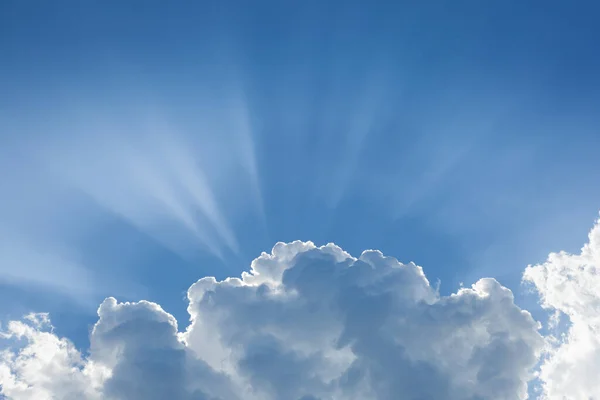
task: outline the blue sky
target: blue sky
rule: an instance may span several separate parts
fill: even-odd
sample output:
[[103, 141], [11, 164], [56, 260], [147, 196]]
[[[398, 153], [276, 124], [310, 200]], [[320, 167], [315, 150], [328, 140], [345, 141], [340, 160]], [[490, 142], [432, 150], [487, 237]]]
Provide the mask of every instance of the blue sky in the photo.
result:
[[483, 277], [495, 277], [514, 292], [518, 303], [538, 316], [537, 300], [526, 296], [520, 282], [524, 267], [544, 261], [550, 251], [578, 251], [600, 207], [600, 132], [600, 56], [597, 49], [599, 7], [594, 1], [498, 2], [392, 2], [316, 1], [145, 3], [93, 1], [4, 1], [0, 6], [0, 233], [0, 320], [6, 321], [32, 311], [50, 312], [56, 331], [85, 349], [98, 304], [109, 295], [121, 301], [153, 300], [187, 326], [185, 293], [192, 282], [208, 275], [222, 279], [248, 270], [251, 261], [279, 241], [309, 240], [318, 245], [334, 242], [354, 256], [369, 248], [423, 266], [431, 283], [441, 279], [441, 294], [448, 294]]

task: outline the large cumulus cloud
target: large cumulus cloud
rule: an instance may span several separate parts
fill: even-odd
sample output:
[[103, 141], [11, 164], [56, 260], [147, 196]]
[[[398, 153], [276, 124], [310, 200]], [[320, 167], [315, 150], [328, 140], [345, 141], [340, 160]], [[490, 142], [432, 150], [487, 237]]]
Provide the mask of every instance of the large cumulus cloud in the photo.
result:
[[600, 381], [598, 377], [600, 373], [600, 219], [589, 234], [589, 242], [584, 246], [579, 254], [571, 254], [564, 252], [550, 254], [546, 262], [542, 264], [528, 267], [524, 274], [524, 280], [532, 283], [540, 296], [542, 306], [555, 313], [553, 320], [566, 319], [566, 331], [558, 326], [557, 333], [547, 337], [549, 350], [540, 369], [540, 377], [543, 387], [542, 398], [554, 400], [573, 399], [600, 399]]
[[493, 279], [484, 279], [449, 296], [440, 296], [418, 265], [401, 263], [376, 251], [366, 251], [356, 259], [333, 244], [318, 248], [309, 242], [278, 243], [269, 254], [263, 253], [241, 277], [217, 281], [213, 278], [203, 278], [190, 287], [188, 293], [191, 322], [184, 332], [178, 333], [176, 320], [157, 305], [149, 302], [122, 303], [108, 297], [98, 309], [99, 318], [91, 333], [89, 354], [82, 354], [66, 339], [53, 334], [44, 315], [31, 315], [28, 320], [11, 322], [2, 333], [12, 346], [3, 352], [0, 364], [0, 382], [3, 394], [11, 399], [236, 399], [407, 399], [513, 400], [527, 398], [527, 386], [544, 344], [532, 315], [514, 305], [512, 293]]

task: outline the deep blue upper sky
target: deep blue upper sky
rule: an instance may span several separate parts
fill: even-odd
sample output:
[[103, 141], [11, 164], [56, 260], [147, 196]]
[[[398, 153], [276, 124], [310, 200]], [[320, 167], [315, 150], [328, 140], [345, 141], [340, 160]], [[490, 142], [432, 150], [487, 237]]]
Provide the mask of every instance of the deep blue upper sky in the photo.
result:
[[[413, 2], [261, 1], [217, 2], [29, 1], [8, 1], [0, 3], [0, 219], [4, 221], [0, 236], [5, 244], [0, 254], [0, 320], [32, 310], [51, 312], [58, 331], [85, 342], [85, 333], [73, 328], [84, 317], [93, 322], [95, 304], [110, 294], [125, 300], [156, 300], [183, 323], [186, 318], [183, 293], [192, 282], [205, 275], [230, 276], [249, 268], [250, 261], [278, 241], [311, 240], [318, 244], [333, 241], [354, 255], [369, 247], [423, 266], [431, 282], [440, 279], [445, 294], [482, 276], [494, 276], [518, 294], [521, 270], [529, 263], [540, 262], [550, 250], [578, 250], [600, 205], [600, 131], [600, 68], [598, 6], [594, 1], [461, 1]], [[65, 256], [91, 276], [90, 293], [72, 291], [78, 277], [61, 267]], [[188, 192], [205, 210], [190, 217], [177, 206], [189, 206]], [[57, 262], [32, 269], [33, 254], [57, 256]], [[197, 220], [202, 232], [190, 234], [189, 218]], [[204, 197], [208, 187], [214, 194], [212, 203]]]

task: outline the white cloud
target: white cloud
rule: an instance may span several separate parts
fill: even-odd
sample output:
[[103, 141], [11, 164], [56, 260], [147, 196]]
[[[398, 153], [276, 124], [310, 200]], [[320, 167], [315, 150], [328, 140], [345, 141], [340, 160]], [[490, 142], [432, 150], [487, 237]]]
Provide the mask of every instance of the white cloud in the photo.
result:
[[43, 316], [10, 323], [3, 336], [14, 345], [4, 352], [0, 366], [0, 383], [6, 396], [13, 399], [130, 399], [134, 398], [161, 399], [397, 399], [400, 392], [405, 399], [441, 398], [448, 399], [526, 399], [527, 384], [543, 346], [538, 326], [529, 313], [515, 306], [511, 292], [492, 279], [484, 279], [447, 297], [440, 296], [429, 283], [420, 267], [414, 264], [403, 264], [376, 251], [367, 251], [355, 259], [333, 244], [317, 248], [311, 242], [277, 243], [271, 254], [264, 253], [254, 261], [250, 272], [219, 282], [212, 278], [203, 278], [189, 288], [188, 294], [191, 322], [184, 333], [178, 333], [176, 320], [156, 304], [145, 301], [134, 303], [119, 303], [113, 298], [106, 299], [98, 310], [99, 319], [91, 333], [89, 355], [82, 355], [69, 342], [44, 328], [47, 324]]
[[524, 274], [524, 280], [533, 284], [540, 296], [542, 307], [555, 312], [558, 317], [566, 317], [568, 321], [566, 331], [553, 336], [548, 337], [549, 352], [541, 367], [540, 375], [543, 391], [543, 399], [593, 399], [600, 398], [600, 382], [597, 375], [600, 370], [600, 219], [589, 234], [589, 241], [582, 249], [580, 254], [571, 254], [564, 252], [550, 254], [546, 262], [542, 264], [528, 267]]
[[14, 339], [20, 341], [24, 341], [26, 345], [17, 353], [6, 350], [0, 354], [0, 384], [2, 388], [2, 393], [12, 399], [27, 400], [41, 400], [57, 398], [64, 399], [76, 399], [82, 397], [88, 399], [100, 398], [96, 389], [98, 381], [95, 376], [96, 371], [92, 362], [85, 361], [71, 343], [66, 339], [58, 337], [46, 329], [46, 324], [41, 324], [41, 319], [37, 315], [32, 318], [26, 318], [24, 322], [16, 321], [11, 321], [4, 335], [6, 339]]

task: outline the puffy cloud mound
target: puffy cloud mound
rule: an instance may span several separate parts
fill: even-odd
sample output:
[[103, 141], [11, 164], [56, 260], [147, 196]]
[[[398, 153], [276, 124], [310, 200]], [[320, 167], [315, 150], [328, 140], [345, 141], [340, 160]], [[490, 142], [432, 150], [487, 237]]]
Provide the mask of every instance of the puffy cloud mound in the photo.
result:
[[540, 374], [543, 392], [542, 399], [600, 399], [600, 381], [597, 377], [600, 373], [600, 219], [589, 234], [589, 241], [578, 255], [564, 252], [550, 254], [546, 262], [540, 265], [530, 266], [525, 270], [524, 280], [532, 283], [540, 295], [542, 307], [555, 312], [556, 319], [567, 317], [566, 333], [559, 330], [559, 335], [547, 337], [549, 351], [542, 364]]
[[89, 354], [83, 355], [67, 340], [53, 335], [45, 315], [32, 315], [28, 320], [11, 322], [3, 334], [13, 345], [1, 355], [0, 366], [1, 393], [11, 399], [209, 399], [213, 400], [258, 399], [324, 400], [329, 399], [407, 399], [513, 400], [527, 398], [527, 386], [544, 344], [532, 315], [514, 305], [512, 293], [493, 279], [484, 279], [447, 297], [441, 295], [430, 285], [419, 265], [401, 263], [376, 251], [366, 251], [356, 259], [333, 244], [317, 248], [310, 242], [294, 242], [288, 244], [278, 243], [269, 254], [264, 253], [253, 261], [250, 272], [219, 282], [212, 278], [203, 278], [190, 287], [188, 293], [191, 322], [184, 333], [178, 333], [176, 320], [157, 305], [149, 302], [119, 303], [113, 298], [106, 299], [98, 310], [99, 319], [91, 333]]

